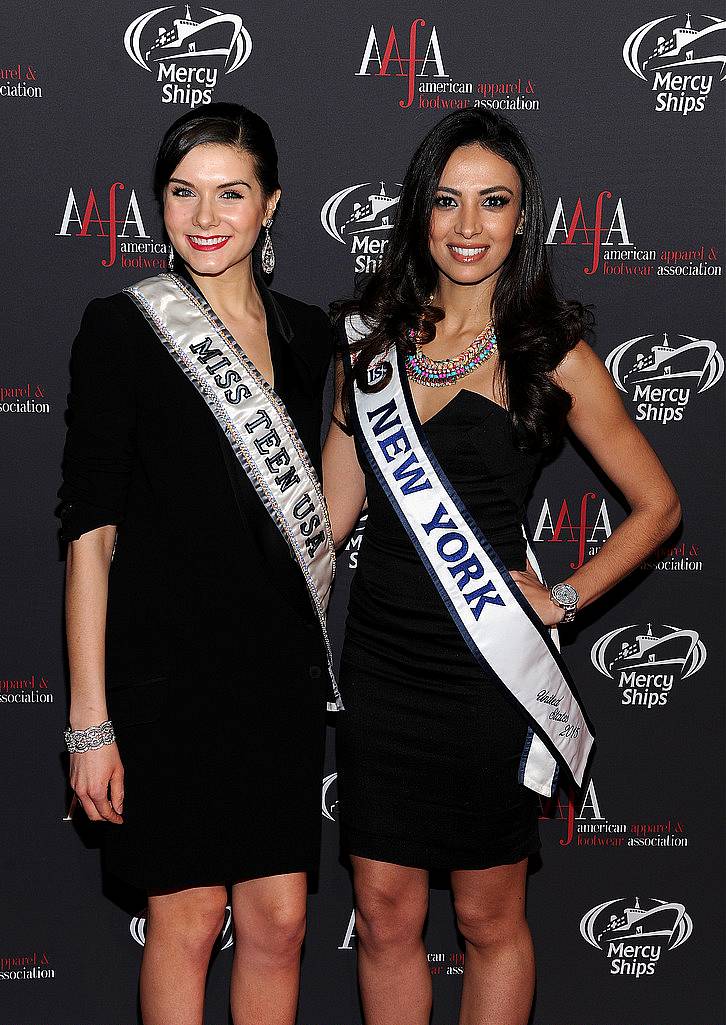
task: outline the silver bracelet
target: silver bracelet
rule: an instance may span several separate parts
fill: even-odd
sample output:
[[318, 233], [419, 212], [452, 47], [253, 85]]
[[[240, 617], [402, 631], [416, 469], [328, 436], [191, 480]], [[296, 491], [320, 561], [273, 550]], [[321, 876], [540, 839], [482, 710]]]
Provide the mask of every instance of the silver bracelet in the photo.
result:
[[90, 727], [84, 730], [74, 731], [69, 726], [64, 732], [64, 737], [67, 748], [70, 753], [81, 753], [99, 748], [105, 745], [109, 745], [115, 742], [115, 735], [112, 722], [108, 720], [99, 725]]

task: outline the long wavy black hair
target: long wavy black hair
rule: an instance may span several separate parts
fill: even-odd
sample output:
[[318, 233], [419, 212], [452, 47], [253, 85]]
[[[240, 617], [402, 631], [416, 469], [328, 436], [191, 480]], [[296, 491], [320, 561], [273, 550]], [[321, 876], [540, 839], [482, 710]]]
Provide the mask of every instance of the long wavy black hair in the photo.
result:
[[[466, 109], [448, 114], [429, 131], [414, 154], [404, 178], [395, 223], [378, 269], [366, 282], [358, 298], [335, 307], [339, 318], [356, 312], [363, 320], [369, 333], [352, 347], [355, 355], [354, 380], [364, 392], [378, 390], [386, 381], [369, 384], [368, 367], [394, 342], [405, 353], [413, 351], [412, 328], [423, 345], [435, 338], [437, 324], [444, 316], [444, 310], [426, 303], [438, 282], [438, 269], [429, 251], [430, 222], [441, 175], [452, 153], [461, 146], [479, 145], [511, 163], [520, 178], [524, 218], [523, 235], [515, 235], [512, 248], [500, 270], [493, 293], [492, 318], [498, 342], [498, 384], [509, 411], [518, 445], [532, 451], [548, 449], [559, 441], [571, 403], [570, 395], [555, 383], [552, 373], [579, 339], [591, 330], [592, 316], [581, 303], [559, 298], [552, 278], [545, 249], [546, 225], [541, 183], [531, 154], [517, 128], [507, 119], [486, 110]], [[351, 380], [343, 404], [349, 409]]]

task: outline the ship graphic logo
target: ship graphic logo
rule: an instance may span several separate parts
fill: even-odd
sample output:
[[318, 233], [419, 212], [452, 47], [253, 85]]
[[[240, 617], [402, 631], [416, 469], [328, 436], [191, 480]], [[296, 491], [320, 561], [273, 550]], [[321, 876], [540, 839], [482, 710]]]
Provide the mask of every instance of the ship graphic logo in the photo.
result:
[[337, 790], [337, 771], [325, 776], [322, 782], [322, 816], [329, 821], [336, 821], [338, 803]]
[[[681, 25], [677, 16], [668, 16], [655, 19], [637, 28], [627, 39], [623, 48], [623, 60], [633, 75], [647, 82], [646, 74], [675, 70], [688, 76], [696, 73], [700, 65], [704, 71], [715, 71], [722, 82], [726, 79], [726, 21], [716, 17], [704, 15], [700, 16], [701, 28], [695, 28], [690, 12]], [[661, 30], [654, 41], [651, 36], [659, 25]], [[671, 28], [671, 34], [666, 36], [667, 28]]]
[[182, 6], [166, 6], [147, 12], [134, 20], [127, 28], [124, 37], [124, 46], [130, 58], [143, 69], [152, 72], [152, 65], [168, 61], [192, 63], [199, 58], [224, 57], [224, 74], [230, 74], [240, 68], [248, 59], [252, 51], [252, 40], [240, 16], [205, 7], [198, 8], [204, 15], [199, 19], [193, 18], [189, 4]]
[[[344, 245], [356, 235], [386, 234], [392, 227], [399, 196], [388, 194], [384, 180], [380, 180], [377, 191], [374, 183], [366, 182], [347, 187], [332, 195], [324, 204], [321, 211], [321, 224], [328, 235]], [[395, 188], [400, 188], [400, 184], [396, 184]], [[345, 200], [349, 201], [343, 206]]]
[[[219, 951], [230, 949], [234, 944], [234, 938], [233, 921], [231, 905], [227, 905], [225, 909], [225, 919], [217, 941]], [[140, 915], [132, 918], [129, 927], [130, 934], [133, 940], [139, 945], [143, 947], [145, 946], [147, 918], [145, 912]]]
[[620, 945], [625, 941], [636, 948], [645, 946], [649, 951], [658, 946], [672, 951], [685, 943], [693, 931], [693, 923], [683, 904], [651, 898], [634, 898], [622, 897], [599, 904], [584, 915], [580, 923], [580, 933], [588, 944], [613, 956], [622, 950]]
[[694, 386], [698, 394], [710, 390], [721, 378], [724, 371], [724, 360], [714, 341], [685, 335], [676, 335], [681, 344], [673, 345], [669, 339], [668, 334], [664, 332], [662, 341], [652, 341], [657, 337], [652, 334], [635, 337], [616, 347], [606, 358], [605, 364], [619, 390], [626, 392], [632, 390], [638, 385], [646, 385], [653, 382], [684, 385], [689, 388]]
[[633, 624], [610, 631], [596, 641], [591, 650], [591, 663], [604, 676], [614, 680], [621, 673], [661, 674], [676, 673], [680, 679], [684, 680], [696, 674], [704, 666], [707, 656], [706, 648], [696, 631], [663, 624], [654, 629], [652, 623], [645, 625]]

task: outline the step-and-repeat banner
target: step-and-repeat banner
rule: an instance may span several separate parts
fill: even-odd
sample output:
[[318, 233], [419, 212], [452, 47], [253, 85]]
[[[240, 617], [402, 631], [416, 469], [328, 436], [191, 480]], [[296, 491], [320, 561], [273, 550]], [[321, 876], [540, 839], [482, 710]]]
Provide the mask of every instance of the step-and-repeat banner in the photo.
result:
[[[132, 0], [52, 5], [7, 0], [1, 15], [0, 114], [3, 122], [1, 271], [5, 292], [0, 391], [2, 486], [2, 647], [0, 651], [1, 857], [0, 1016], [1, 1025], [137, 1025], [136, 979], [145, 936], [145, 899], [102, 878], [93, 827], [64, 819], [67, 795], [61, 737], [68, 709], [62, 625], [63, 564], [54, 521], [68, 382], [69, 349], [86, 302], [167, 267], [161, 224], [151, 191], [151, 167], [161, 134], [185, 109], [214, 99], [244, 102], [268, 119], [278, 144], [284, 201], [275, 228], [275, 288], [323, 306], [352, 292], [356, 273], [374, 270], [386, 245], [407, 161], [425, 131], [449, 110], [475, 106], [504, 113], [520, 127], [539, 160], [549, 211], [548, 248], [561, 290], [595, 305], [597, 347], [630, 413], [660, 455], [677, 486], [684, 509], [683, 528], [616, 591], [583, 613], [566, 638], [566, 656], [600, 734], [594, 774], [583, 801], [562, 793], [542, 811], [543, 856], [532, 865], [527, 905], [539, 963], [534, 1025], [723, 1025], [720, 963], [723, 801], [723, 434], [723, 123], [726, 88], [726, 20], [717, 5], [678, 10], [660, 0], [606, 5], [363, 0], [357, 4], [221, 1], [222, 8]], [[319, 888], [311, 897], [299, 1025], [359, 1025], [350, 877], [338, 860], [336, 780], [332, 741], [321, 796], [324, 838]], [[549, 579], [561, 580], [599, 549], [626, 514], [622, 499], [580, 448], [569, 443], [538, 480], [528, 509], [535, 550]], [[465, 960], [444, 880], [435, 882], [426, 942], [434, 990], [434, 1025], [455, 1025]], [[234, 937], [227, 920], [210, 973], [207, 1025], [224, 1025]], [[362, 521], [342, 555], [332, 615], [335, 642], [340, 647], [348, 589], [365, 526]], [[452, 791], [471, 781], [451, 778]]]

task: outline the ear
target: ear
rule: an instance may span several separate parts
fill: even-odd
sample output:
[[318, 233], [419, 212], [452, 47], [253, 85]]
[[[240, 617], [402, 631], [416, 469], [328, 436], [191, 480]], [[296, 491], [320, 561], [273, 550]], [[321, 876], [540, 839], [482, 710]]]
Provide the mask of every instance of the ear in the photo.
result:
[[273, 218], [281, 196], [281, 190], [278, 189], [268, 198], [266, 203], [264, 220], [269, 222]]

